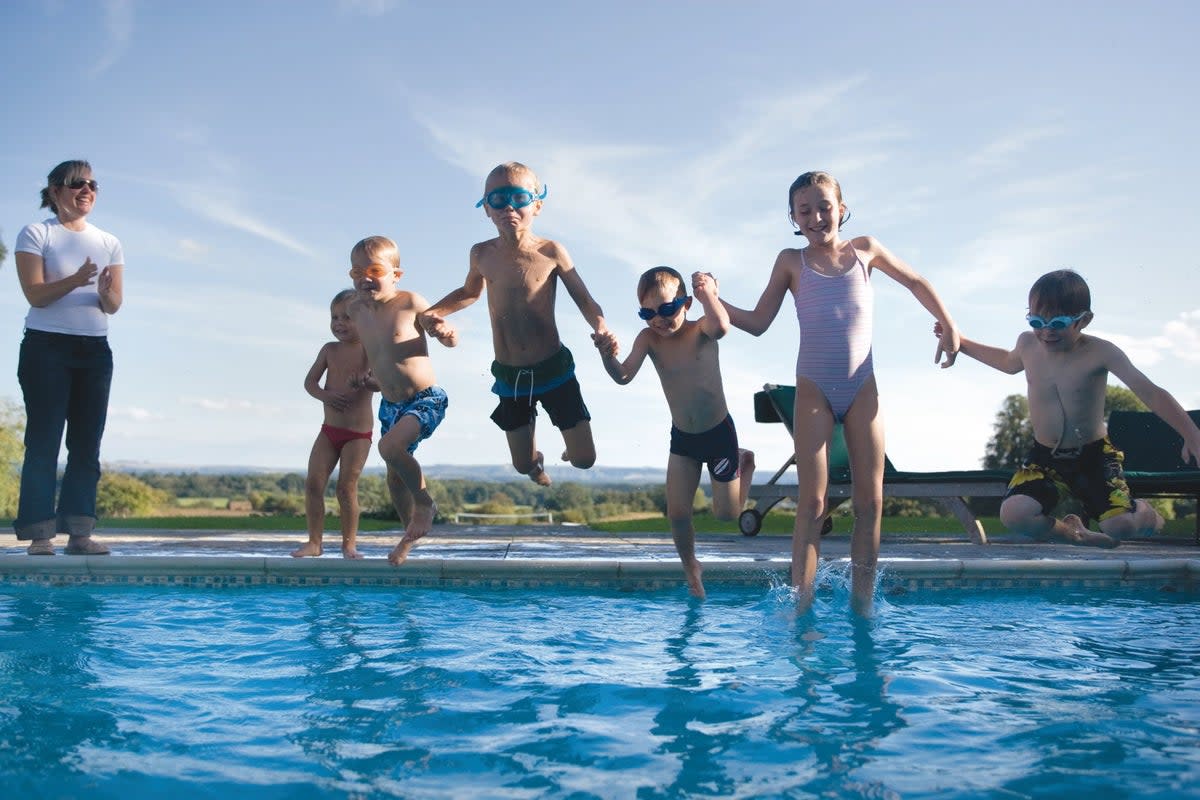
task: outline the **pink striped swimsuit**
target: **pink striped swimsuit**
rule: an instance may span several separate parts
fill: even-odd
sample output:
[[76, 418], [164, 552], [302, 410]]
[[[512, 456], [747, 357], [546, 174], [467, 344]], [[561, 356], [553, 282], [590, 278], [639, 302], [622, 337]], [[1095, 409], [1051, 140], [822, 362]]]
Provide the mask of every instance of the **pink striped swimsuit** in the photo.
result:
[[854, 265], [841, 276], [825, 276], [809, 267], [801, 250], [801, 270], [795, 300], [801, 338], [796, 374], [815, 383], [827, 400], [836, 421], [841, 421], [863, 385], [873, 373], [872, 343], [873, 327], [873, 293], [867, 268], [857, 253]]

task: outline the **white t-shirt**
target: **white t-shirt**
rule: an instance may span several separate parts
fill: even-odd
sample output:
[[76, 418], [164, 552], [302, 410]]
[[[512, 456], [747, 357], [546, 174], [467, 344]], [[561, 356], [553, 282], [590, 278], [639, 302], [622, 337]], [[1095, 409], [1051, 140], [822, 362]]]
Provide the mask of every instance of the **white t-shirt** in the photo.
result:
[[[122, 246], [116, 237], [87, 222], [83, 231], [73, 231], [64, 227], [55, 216], [41, 222], [28, 225], [19, 232], [14, 251], [36, 254], [42, 258], [44, 266], [44, 278], [47, 283], [60, 280], [77, 272], [89, 257], [101, 269], [107, 266], [124, 264]], [[31, 307], [25, 321], [25, 328], [49, 332], [91, 336], [106, 336], [108, 328], [108, 316], [101, 308], [97, 286], [98, 277], [89, 285], [76, 288], [58, 300], [44, 307]]]

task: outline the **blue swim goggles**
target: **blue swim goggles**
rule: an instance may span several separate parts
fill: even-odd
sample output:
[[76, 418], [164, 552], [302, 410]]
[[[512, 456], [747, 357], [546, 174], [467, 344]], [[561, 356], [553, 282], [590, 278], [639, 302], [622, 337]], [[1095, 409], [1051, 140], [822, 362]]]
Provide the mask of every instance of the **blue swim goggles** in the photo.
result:
[[1063, 315], [1054, 317], [1048, 320], [1040, 316], [1031, 313], [1026, 315], [1026, 319], [1032, 329], [1039, 330], [1047, 327], [1053, 330], [1062, 330], [1072, 325], [1084, 317], [1087, 313], [1087, 310], [1073, 316], [1069, 315]]
[[546, 198], [548, 186], [543, 186], [542, 193], [538, 194], [526, 187], [514, 186], [504, 186], [490, 191], [476, 203], [476, 208], [482, 207], [486, 203], [492, 209], [498, 210], [511, 206], [514, 210], [523, 208], [530, 205], [534, 202]]
[[643, 320], [648, 321], [653, 320], [656, 316], [660, 316], [668, 318], [673, 317], [679, 310], [690, 298], [685, 295], [677, 298], [670, 302], [662, 304], [656, 309], [642, 307], [637, 312], [639, 317]]

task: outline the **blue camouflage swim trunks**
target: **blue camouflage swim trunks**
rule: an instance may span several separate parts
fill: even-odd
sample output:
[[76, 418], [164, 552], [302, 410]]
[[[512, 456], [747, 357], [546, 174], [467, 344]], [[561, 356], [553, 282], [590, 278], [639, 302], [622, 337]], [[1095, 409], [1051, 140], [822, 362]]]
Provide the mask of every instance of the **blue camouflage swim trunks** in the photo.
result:
[[407, 449], [411, 453], [415, 451], [419, 442], [430, 437], [444, 419], [448, 401], [447, 393], [438, 386], [432, 386], [417, 393], [403, 402], [397, 403], [381, 398], [378, 416], [381, 423], [381, 438], [405, 415], [410, 415], [416, 418], [419, 424], [420, 432], [418, 438], [411, 443]]

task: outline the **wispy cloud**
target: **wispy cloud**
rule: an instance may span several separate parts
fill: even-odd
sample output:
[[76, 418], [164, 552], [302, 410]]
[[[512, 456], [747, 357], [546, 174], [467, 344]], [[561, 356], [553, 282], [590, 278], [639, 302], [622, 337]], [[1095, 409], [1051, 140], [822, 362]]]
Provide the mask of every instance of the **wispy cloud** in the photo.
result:
[[316, 258], [316, 251], [283, 231], [259, 219], [241, 207], [236, 199], [228, 195], [219, 196], [210, 190], [196, 187], [177, 187], [179, 191], [179, 201], [182, 206], [213, 221], [273, 243], [293, 252], [311, 258]]
[[167, 419], [164, 414], [141, 407], [131, 406], [110, 406], [108, 410], [108, 416], [110, 420], [119, 419], [125, 419], [137, 422], [145, 422], [155, 420]]
[[105, 32], [98, 40], [104, 44], [98, 48], [98, 59], [90, 66], [89, 73], [93, 78], [102, 74], [114, 65], [125, 53], [132, 38], [134, 27], [134, 17], [133, 0], [107, 0], [103, 7], [104, 24]]
[[220, 413], [235, 413], [239, 415], [249, 413], [258, 416], [267, 417], [279, 415], [281, 410], [278, 406], [260, 403], [238, 398], [221, 398], [181, 397], [178, 401], [180, 405], [195, 407], [205, 411]]
[[[765, 224], [785, 225], [783, 202], [764, 199], [781, 196], [780, 188], [771, 183], [772, 194], [749, 189], [752, 182], [778, 181], [778, 175], [752, 174], [755, 164], [770, 163], [788, 156], [803, 135], [823, 125], [830, 109], [844, 102], [863, 84], [864, 78], [851, 78], [782, 97], [733, 100], [729, 108], [714, 110], [711, 118], [737, 120], [736, 124], [697, 133], [696, 142], [682, 150], [678, 141], [580, 142], [576, 137], [558, 137], [549, 126], [530, 141], [526, 124], [500, 109], [481, 110], [475, 103], [469, 111], [428, 99], [415, 101], [415, 118], [430, 134], [437, 152], [449, 163], [479, 177], [515, 152], [538, 152], [537, 171], [550, 180], [553, 201], [546, 217], [571, 229], [573, 240], [582, 241], [635, 270], [667, 260], [685, 270], [718, 265], [731, 275], [749, 262], [757, 271], [775, 255], [764, 237], [747, 235], [762, 231]], [[891, 128], [867, 144], [861, 141], [838, 152], [844, 164], [865, 165], [886, 158], [883, 142], [899, 135]], [[521, 141], [496, 138], [494, 131], [520, 131]], [[476, 124], [481, 115], [492, 121], [485, 136]], [[747, 251], [747, 242], [763, 242], [761, 251]], [[767, 208], [774, 208], [770, 223], [763, 222]]]
[[1184, 313], [1163, 325], [1161, 332], [1142, 337], [1096, 331], [1096, 335], [1111, 341], [1123, 350], [1136, 367], [1151, 367], [1169, 361], [1182, 362], [1189, 370], [1200, 363], [1200, 309], [1193, 311]]
[[1067, 133], [1066, 126], [1054, 122], [1022, 128], [1007, 132], [985, 144], [982, 148], [973, 154], [967, 156], [966, 163], [973, 167], [990, 169], [1013, 166], [1013, 160], [1046, 140], [1060, 137]]
[[344, 12], [354, 13], [372, 17], [381, 16], [401, 5], [400, 0], [339, 0], [338, 7]]

